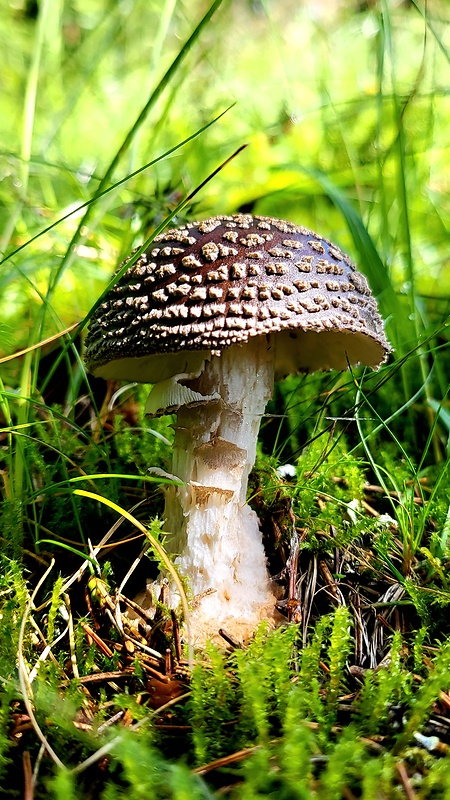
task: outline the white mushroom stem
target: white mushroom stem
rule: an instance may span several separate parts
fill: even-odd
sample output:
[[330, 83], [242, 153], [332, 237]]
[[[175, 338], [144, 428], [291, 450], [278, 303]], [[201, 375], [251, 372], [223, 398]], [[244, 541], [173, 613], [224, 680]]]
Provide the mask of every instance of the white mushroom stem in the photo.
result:
[[180, 554], [177, 559], [182, 574], [188, 577], [194, 596], [211, 589], [215, 591], [200, 601], [202, 616], [219, 621], [231, 617], [245, 619], [269, 599], [266, 562], [257, 515], [246, 503], [248, 478], [255, 461], [257, 438], [262, 416], [273, 389], [273, 357], [268, 336], [256, 336], [243, 345], [234, 345], [224, 350], [220, 356], [213, 356], [199, 377], [188, 382], [188, 387], [204, 396], [220, 395], [220, 399], [189, 407], [181, 407], [178, 414], [174, 447], [172, 472], [183, 481], [183, 486], [169, 487], [166, 497], [166, 529], [173, 534], [169, 541], [170, 551]]

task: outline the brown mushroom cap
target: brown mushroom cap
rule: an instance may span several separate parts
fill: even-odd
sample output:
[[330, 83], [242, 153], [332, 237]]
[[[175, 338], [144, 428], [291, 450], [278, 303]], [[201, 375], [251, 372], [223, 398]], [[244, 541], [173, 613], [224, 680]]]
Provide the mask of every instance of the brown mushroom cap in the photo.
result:
[[365, 278], [338, 247], [302, 226], [268, 217], [239, 214], [215, 217], [164, 232], [155, 238], [149, 249], [125, 272], [93, 316], [86, 344], [86, 359], [89, 370], [102, 377], [155, 383], [181, 373], [198, 371], [210, 354], [255, 336], [276, 333], [275, 375], [278, 379], [290, 373], [347, 368], [348, 364], [362, 363], [375, 368], [385, 361], [391, 349], [384, 335], [383, 323]]

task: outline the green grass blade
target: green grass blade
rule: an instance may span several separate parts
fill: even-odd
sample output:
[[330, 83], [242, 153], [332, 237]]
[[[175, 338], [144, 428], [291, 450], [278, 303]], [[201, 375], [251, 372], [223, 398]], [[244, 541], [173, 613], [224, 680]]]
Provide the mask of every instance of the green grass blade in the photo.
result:
[[[129, 148], [136, 134], [145, 122], [156, 103], [174, 77], [206, 26], [222, 4], [224, 0], [215, 0], [194, 30], [156, 87], [151, 93], [147, 101], [133, 124], [126, 135], [121, 145], [113, 157], [103, 176], [95, 196], [93, 199], [97, 199], [100, 194], [107, 186], [118, 164]], [[81, 231], [88, 226], [93, 207], [90, 203], [78, 225], [59, 268], [55, 273], [49, 289], [48, 296], [52, 294], [64, 271], [70, 263], [74, 252], [74, 247], [81, 237]]]

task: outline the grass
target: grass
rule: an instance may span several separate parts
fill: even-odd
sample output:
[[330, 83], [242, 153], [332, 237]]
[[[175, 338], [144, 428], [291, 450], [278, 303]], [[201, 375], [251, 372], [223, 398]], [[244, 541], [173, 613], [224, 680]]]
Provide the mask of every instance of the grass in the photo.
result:
[[[449, 466], [450, 444], [448, 319], [450, 290], [448, 267], [448, 9], [445, 3], [332, 4], [326, 13], [318, 4], [270, 3], [96, 2], [43, 0], [36, 9], [33, 3], [7, 3], [0, 25], [3, 91], [0, 100], [0, 358], [1, 474], [0, 763], [7, 796], [44, 797], [172, 797], [387, 798], [445, 798], [450, 796], [449, 717]], [[135, 247], [143, 248], [165, 224], [239, 210], [278, 216], [316, 229], [351, 253], [377, 296], [395, 354], [380, 371], [290, 377], [277, 386], [261, 430], [258, 461], [251, 479], [251, 502], [259, 514], [272, 575], [277, 575], [285, 624], [270, 634], [263, 626], [246, 648], [237, 643], [196, 654], [193, 672], [178, 639], [178, 622], [160, 597], [155, 620], [141, 619], [139, 635], [130, 631], [119, 612], [155, 573], [163, 550], [161, 481], [147, 475], [148, 464], [167, 470], [171, 460], [171, 418], [149, 422], [144, 416], [145, 387], [128, 387], [122, 394], [85, 374], [81, 348], [82, 331], [114, 271]]]

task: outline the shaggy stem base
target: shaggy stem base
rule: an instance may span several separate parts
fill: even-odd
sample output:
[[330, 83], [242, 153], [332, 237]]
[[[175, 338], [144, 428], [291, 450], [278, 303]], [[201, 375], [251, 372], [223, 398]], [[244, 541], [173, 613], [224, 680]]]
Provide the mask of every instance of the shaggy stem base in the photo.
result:
[[228, 618], [247, 618], [255, 613], [255, 609], [268, 601], [266, 561], [257, 516], [246, 503], [248, 477], [255, 460], [257, 438], [262, 416], [273, 389], [273, 371], [270, 341], [265, 337], [256, 337], [243, 346], [233, 346], [211, 359], [200, 376], [187, 385], [203, 395], [219, 394], [221, 398], [192, 408], [184, 407], [178, 412], [172, 472], [185, 483], [180, 487], [169, 487], [166, 498], [166, 529], [174, 534], [169, 543], [171, 551], [179, 554], [177, 561], [183, 575], [188, 576], [194, 596], [214, 590], [199, 601], [202, 615], [220, 622]]

